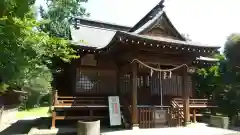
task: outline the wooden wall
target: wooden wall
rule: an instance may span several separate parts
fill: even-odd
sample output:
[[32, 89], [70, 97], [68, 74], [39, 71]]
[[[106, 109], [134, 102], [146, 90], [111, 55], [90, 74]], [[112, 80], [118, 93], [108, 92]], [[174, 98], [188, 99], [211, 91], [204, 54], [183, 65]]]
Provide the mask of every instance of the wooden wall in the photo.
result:
[[[151, 74], [140, 74], [138, 77], [138, 103], [147, 105], [148, 104], [156, 104], [160, 105], [161, 101], [161, 86], [162, 88], [162, 92], [164, 103], [168, 103], [172, 98], [177, 97], [182, 97], [182, 76], [172, 74], [171, 78], [169, 78], [163, 79], [163, 76], [161, 82], [158, 75], [157, 77], [157, 72], [151, 76], [149, 75]], [[131, 97], [131, 74], [124, 74], [120, 76], [120, 91], [121, 95], [128, 95], [128, 98]], [[188, 82], [188, 93], [192, 98], [194, 93], [192, 91], [192, 83], [191, 78], [189, 75]]]
[[[64, 65], [64, 72], [58, 75], [57, 83], [58, 81], [57, 89], [61, 91], [58, 92], [62, 95], [107, 95], [105, 96], [114, 95], [128, 95], [129, 98], [131, 98], [131, 72], [130, 63], [121, 68], [119, 78], [118, 80], [117, 76], [117, 72], [119, 67], [117, 67], [115, 62], [110, 60], [102, 59], [96, 59], [92, 56], [87, 56], [86, 59], [82, 58], [74, 63]], [[149, 69], [141, 69], [138, 73], [138, 97], [139, 103], [144, 104], [148, 104], [152, 102], [160, 103], [160, 97], [161, 95], [160, 86], [162, 86], [162, 93], [165, 99], [168, 99], [172, 97], [182, 97], [182, 75], [175, 73], [172, 74], [171, 78], [164, 79], [162, 72], [162, 80], [160, 83], [159, 76], [159, 72], [154, 72], [151, 77]], [[192, 87], [192, 83], [191, 78], [189, 75], [188, 88], [188, 92], [191, 98], [193, 96]], [[119, 86], [119, 91], [117, 91], [117, 86]], [[119, 85], [117, 85], [117, 81], [119, 81]]]

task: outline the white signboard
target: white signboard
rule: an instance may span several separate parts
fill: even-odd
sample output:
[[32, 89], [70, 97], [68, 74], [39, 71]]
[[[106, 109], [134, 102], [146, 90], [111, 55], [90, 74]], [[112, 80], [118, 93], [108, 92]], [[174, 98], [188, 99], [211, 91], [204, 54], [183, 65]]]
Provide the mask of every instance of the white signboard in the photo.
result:
[[109, 113], [110, 121], [110, 125], [113, 126], [121, 125], [121, 115], [120, 108], [119, 97], [117, 96], [110, 96], [108, 97], [109, 107]]

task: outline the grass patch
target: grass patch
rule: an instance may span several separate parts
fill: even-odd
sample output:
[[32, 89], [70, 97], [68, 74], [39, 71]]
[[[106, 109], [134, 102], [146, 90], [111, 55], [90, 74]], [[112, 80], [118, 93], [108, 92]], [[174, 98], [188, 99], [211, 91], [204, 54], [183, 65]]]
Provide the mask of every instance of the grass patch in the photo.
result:
[[48, 117], [51, 115], [48, 113], [49, 107], [38, 107], [40, 108], [35, 108], [27, 110], [17, 112], [16, 117], [20, 119], [23, 118], [32, 117], [36, 116], [34, 117]]

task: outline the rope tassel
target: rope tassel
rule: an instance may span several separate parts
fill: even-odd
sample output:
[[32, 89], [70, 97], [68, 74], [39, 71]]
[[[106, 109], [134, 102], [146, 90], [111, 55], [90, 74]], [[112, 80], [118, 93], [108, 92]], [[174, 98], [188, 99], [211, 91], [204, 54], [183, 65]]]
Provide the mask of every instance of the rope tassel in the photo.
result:
[[151, 78], [153, 74], [153, 70], [151, 68], [151, 74], [150, 72]]
[[167, 74], [168, 73], [164, 72], [164, 78], [162, 79], [166, 79], [167, 78]]

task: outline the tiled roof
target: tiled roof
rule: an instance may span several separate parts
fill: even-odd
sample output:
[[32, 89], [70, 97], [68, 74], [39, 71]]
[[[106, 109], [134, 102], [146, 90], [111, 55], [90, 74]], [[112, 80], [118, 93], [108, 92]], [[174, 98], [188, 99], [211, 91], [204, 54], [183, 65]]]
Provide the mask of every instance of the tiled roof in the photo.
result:
[[122, 31], [118, 31], [114, 30], [101, 28], [88, 26], [82, 25], [80, 25], [79, 29], [75, 29], [74, 27], [71, 27], [71, 33], [72, 43], [76, 45], [85, 46], [91, 47], [99, 49], [103, 48], [109, 45], [113, 39], [119, 36], [131, 37], [135, 38], [142, 39], [150, 41], [155, 41], [160, 42], [171, 43], [177, 45], [182, 46], [182, 45], [199, 47], [214, 48], [218, 48], [221, 46], [214, 46], [186, 41], [178, 40], [166, 37], [159, 36], [155, 36], [141, 35], [134, 33]]
[[71, 43], [75, 45], [90, 47], [96, 48], [98, 49], [106, 47], [111, 41], [115, 35], [116, 34], [116, 30], [107, 29], [95, 27], [88, 26], [84, 25], [80, 25], [79, 28], [80, 29], [76, 29], [72, 26], [70, 29], [71, 29], [71, 39], [72, 37]]
[[[164, 0], [161, 0], [156, 6], [137, 23], [134, 27], [130, 28], [129, 27], [121, 26], [115, 24], [111, 24], [104, 22], [95, 21], [87, 19], [85, 19], [85, 22], [77, 25], [80, 28], [76, 29], [74, 28], [76, 27], [71, 26], [71, 35], [72, 41], [71, 39], [72, 44], [82, 46], [95, 48], [100, 49], [108, 46], [114, 39], [120, 37], [118, 36], [123, 36], [126, 38], [135, 38], [139, 40], [152, 41], [162, 43], [162, 42], [181, 46], [188, 46], [204, 48], [212, 48], [217, 49], [221, 47], [219, 46], [215, 46], [198, 43], [193, 42], [185, 40], [175, 28], [172, 24], [163, 10], [163, 4]], [[165, 17], [164, 18], [173, 30], [177, 35], [177, 39], [172, 38], [164, 36], [157, 36], [141, 35], [140, 33], [145, 30], [150, 28], [157, 23], [161, 17]], [[125, 29], [130, 29], [129, 31]]]

